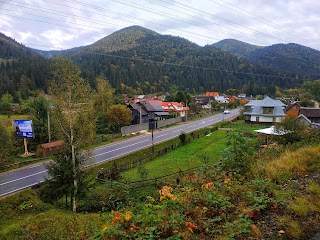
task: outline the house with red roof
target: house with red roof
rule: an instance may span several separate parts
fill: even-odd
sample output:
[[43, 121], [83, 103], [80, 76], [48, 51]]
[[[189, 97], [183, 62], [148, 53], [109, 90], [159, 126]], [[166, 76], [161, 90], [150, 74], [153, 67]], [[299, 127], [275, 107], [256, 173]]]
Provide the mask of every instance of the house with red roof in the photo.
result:
[[160, 104], [164, 111], [165, 111], [173, 115], [179, 116], [181, 117], [185, 117], [187, 113], [188, 110], [189, 112], [189, 107], [186, 107], [182, 104], [178, 102], [164, 102], [160, 100], [150, 100], [150, 102], [154, 102]]
[[215, 97], [219, 96], [219, 93], [217, 92], [206, 92], [206, 95], [204, 96], [211, 97]]

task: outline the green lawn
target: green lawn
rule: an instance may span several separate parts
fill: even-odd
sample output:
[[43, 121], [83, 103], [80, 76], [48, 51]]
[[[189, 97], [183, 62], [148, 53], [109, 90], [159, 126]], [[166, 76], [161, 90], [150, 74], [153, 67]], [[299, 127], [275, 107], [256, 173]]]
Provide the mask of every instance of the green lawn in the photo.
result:
[[[185, 170], [199, 166], [203, 163], [203, 156], [210, 156], [209, 163], [213, 163], [218, 160], [222, 150], [226, 147], [227, 138], [231, 131], [219, 130], [214, 132], [210, 136], [206, 136], [195, 140], [175, 150], [164, 155], [164, 156], [155, 158], [153, 161], [148, 162], [144, 165], [148, 171], [148, 178], [154, 178], [173, 173], [178, 172], [180, 168], [181, 170]], [[256, 125], [251, 125], [247, 124], [243, 121], [237, 121], [224, 125], [224, 128], [233, 128], [236, 130], [243, 132], [249, 132], [253, 133], [255, 132], [252, 130], [264, 128], [266, 126]], [[130, 182], [134, 181], [141, 180], [136, 167], [133, 169], [129, 170], [122, 173], [122, 181], [126, 181]]]

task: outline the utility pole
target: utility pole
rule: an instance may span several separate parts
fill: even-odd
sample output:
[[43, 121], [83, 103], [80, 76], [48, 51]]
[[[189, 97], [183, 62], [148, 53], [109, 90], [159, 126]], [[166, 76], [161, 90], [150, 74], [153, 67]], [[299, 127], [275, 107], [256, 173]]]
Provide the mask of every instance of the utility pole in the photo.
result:
[[186, 116], [185, 114], [186, 118], [186, 122], [187, 122], [188, 108], [188, 101], [186, 99]]
[[[152, 159], [154, 156], [154, 141], [153, 128], [152, 129]], [[154, 122], [153, 123], [154, 125]]]
[[48, 141], [50, 144], [51, 140], [51, 136], [50, 121], [50, 104], [49, 107], [47, 111], [48, 125]]

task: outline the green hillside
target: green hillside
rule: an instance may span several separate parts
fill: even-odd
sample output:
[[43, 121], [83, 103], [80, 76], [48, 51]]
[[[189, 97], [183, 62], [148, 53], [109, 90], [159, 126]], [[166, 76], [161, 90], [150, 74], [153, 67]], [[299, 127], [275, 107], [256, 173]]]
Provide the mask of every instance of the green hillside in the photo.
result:
[[258, 64], [279, 71], [294, 73], [295, 74], [306, 77], [309, 77], [313, 79], [319, 78], [320, 74], [320, 51], [307, 47], [297, 44], [292, 43], [286, 44], [275, 44], [271, 46], [262, 47], [253, 45], [235, 40], [231, 39], [226, 39], [212, 45], [224, 51], [229, 52], [235, 55], [245, 59], [253, 64]]
[[[318, 70], [316, 50], [311, 49], [300, 46], [290, 46], [294, 51], [277, 51], [274, 55], [274, 46], [268, 47], [255, 46], [234, 40], [225, 40], [214, 46], [206, 46], [202, 47], [183, 38], [167, 35], [162, 35], [148, 29], [137, 26], [132, 26], [118, 31], [90, 45], [59, 51], [43, 51], [27, 48], [2, 34], [0, 40], [0, 56], [2, 60], [0, 64], [0, 96], [8, 92], [18, 99], [20, 93], [24, 99], [33, 94], [28, 91], [47, 91], [50, 72], [50, 65], [52, 57], [70, 57], [81, 69], [82, 75], [94, 87], [96, 77], [102, 75], [106, 77], [114, 88], [119, 89], [124, 85], [131, 87], [136, 94], [144, 94], [160, 92], [164, 93], [177, 89], [183, 90], [193, 93], [213, 90], [222, 92], [233, 87], [251, 95], [264, 94], [275, 95], [275, 86], [282, 88], [293, 88], [301, 85], [304, 80], [315, 79], [319, 76]], [[219, 46], [230, 53], [217, 48]], [[265, 49], [271, 49], [267, 55]], [[238, 56], [249, 56], [247, 59]], [[232, 55], [237, 50], [237, 56]], [[297, 76], [301, 80], [296, 80]]]

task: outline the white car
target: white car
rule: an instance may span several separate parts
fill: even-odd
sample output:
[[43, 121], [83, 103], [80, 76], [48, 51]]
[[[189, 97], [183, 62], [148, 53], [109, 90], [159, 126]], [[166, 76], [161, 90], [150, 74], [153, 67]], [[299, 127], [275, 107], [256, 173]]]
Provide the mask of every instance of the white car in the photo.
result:
[[225, 114], [229, 114], [230, 112], [230, 110], [224, 110], [223, 114], [224, 113]]

